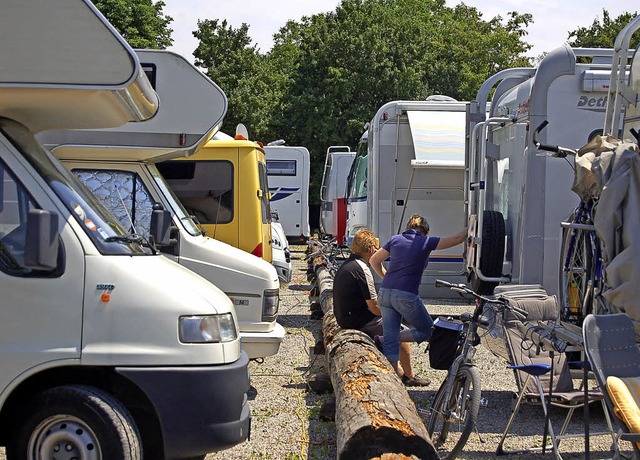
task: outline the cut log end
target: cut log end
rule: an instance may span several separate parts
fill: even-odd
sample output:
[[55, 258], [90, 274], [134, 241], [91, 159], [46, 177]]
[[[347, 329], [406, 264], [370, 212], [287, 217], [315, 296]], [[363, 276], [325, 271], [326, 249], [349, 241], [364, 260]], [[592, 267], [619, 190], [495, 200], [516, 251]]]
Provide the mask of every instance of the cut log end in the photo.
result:
[[[434, 447], [426, 440], [420, 436], [403, 436], [398, 431], [387, 428], [374, 429], [370, 427], [364, 427], [352, 436], [338, 455], [338, 459], [352, 459], [357, 458], [364, 459], [385, 458], [383, 459], [394, 458], [398, 459], [405, 458], [418, 458], [422, 460], [438, 460], [439, 457]], [[400, 454], [404, 455], [401, 457], [388, 456]]]

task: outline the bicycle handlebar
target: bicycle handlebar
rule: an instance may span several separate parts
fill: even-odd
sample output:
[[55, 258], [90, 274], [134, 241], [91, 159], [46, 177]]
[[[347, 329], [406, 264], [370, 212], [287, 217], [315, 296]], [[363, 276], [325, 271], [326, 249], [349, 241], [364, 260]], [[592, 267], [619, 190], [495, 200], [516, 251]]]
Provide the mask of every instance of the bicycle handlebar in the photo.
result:
[[552, 152], [554, 157], [563, 158], [567, 157], [569, 155], [576, 155], [576, 150], [563, 147], [558, 145], [554, 145], [544, 144], [540, 143], [538, 137], [539, 133], [549, 124], [548, 120], [544, 120], [533, 132], [532, 139], [534, 144], [537, 149], [545, 151]]
[[447, 287], [452, 290], [464, 294], [468, 294], [485, 303], [498, 303], [514, 313], [520, 319], [524, 319], [528, 316], [528, 312], [509, 303], [508, 299], [503, 297], [493, 298], [489, 298], [482, 295], [478, 294], [463, 284], [456, 284], [445, 281], [444, 280], [436, 279], [435, 283], [435, 287]]

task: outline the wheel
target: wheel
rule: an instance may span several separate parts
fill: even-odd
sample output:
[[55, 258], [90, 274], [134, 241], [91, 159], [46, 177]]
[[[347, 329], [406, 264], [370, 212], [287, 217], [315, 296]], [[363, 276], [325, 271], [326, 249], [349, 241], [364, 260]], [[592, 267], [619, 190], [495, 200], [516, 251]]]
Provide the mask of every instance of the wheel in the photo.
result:
[[461, 366], [455, 377], [450, 398], [446, 401], [446, 380], [439, 389], [430, 410], [430, 414], [427, 424], [427, 428], [435, 447], [441, 453], [442, 459], [453, 460], [460, 454], [474, 427], [477, 419], [480, 406], [481, 393], [479, 372], [475, 366]]
[[85, 386], [62, 386], [45, 391], [36, 396], [20, 411], [23, 415], [17, 422], [11, 437], [11, 441], [7, 448], [7, 460], [69, 459], [80, 458], [91, 460], [108, 459], [139, 460], [143, 457], [140, 436], [134, 421], [125, 407], [117, 400], [102, 390]]
[[587, 314], [593, 313], [595, 268], [593, 261], [593, 250], [589, 231], [574, 229], [564, 229], [561, 250], [559, 277], [559, 297], [561, 308], [561, 319], [579, 325]]
[[[482, 243], [479, 266], [481, 271], [484, 276], [495, 277], [500, 277], [502, 273], [505, 239], [505, 222], [501, 212], [487, 210], [483, 212], [483, 226], [481, 238]], [[498, 284], [497, 282], [488, 282], [479, 279], [474, 272], [471, 275], [471, 286], [474, 291], [482, 295], [491, 295]]]

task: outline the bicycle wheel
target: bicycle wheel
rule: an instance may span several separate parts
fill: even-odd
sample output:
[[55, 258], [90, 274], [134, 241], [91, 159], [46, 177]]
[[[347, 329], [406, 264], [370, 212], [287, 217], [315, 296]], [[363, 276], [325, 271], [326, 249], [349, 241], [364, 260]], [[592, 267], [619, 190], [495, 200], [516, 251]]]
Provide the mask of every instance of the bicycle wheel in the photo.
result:
[[450, 397], [446, 400], [446, 379], [437, 392], [430, 409], [430, 414], [427, 424], [427, 429], [436, 448], [446, 460], [453, 460], [459, 455], [466, 443], [474, 427], [479, 413], [481, 395], [480, 378], [476, 366], [462, 365], [458, 371], [453, 382], [453, 387]]
[[561, 250], [560, 267], [559, 294], [561, 309], [561, 319], [581, 326], [584, 317], [594, 311], [594, 297], [593, 293], [595, 274], [593, 259], [593, 250], [589, 230], [565, 229], [563, 233], [563, 240]]

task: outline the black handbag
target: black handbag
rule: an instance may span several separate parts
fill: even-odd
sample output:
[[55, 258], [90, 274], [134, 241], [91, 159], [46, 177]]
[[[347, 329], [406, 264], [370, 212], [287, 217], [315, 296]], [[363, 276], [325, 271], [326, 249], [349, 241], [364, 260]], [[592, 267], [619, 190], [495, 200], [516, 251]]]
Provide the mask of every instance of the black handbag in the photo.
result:
[[430, 365], [431, 369], [447, 370], [451, 366], [458, 355], [461, 344], [461, 338], [464, 325], [461, 321], [443, 317], [438, 317], [434, 323], [433, 329], [428, 348]]

